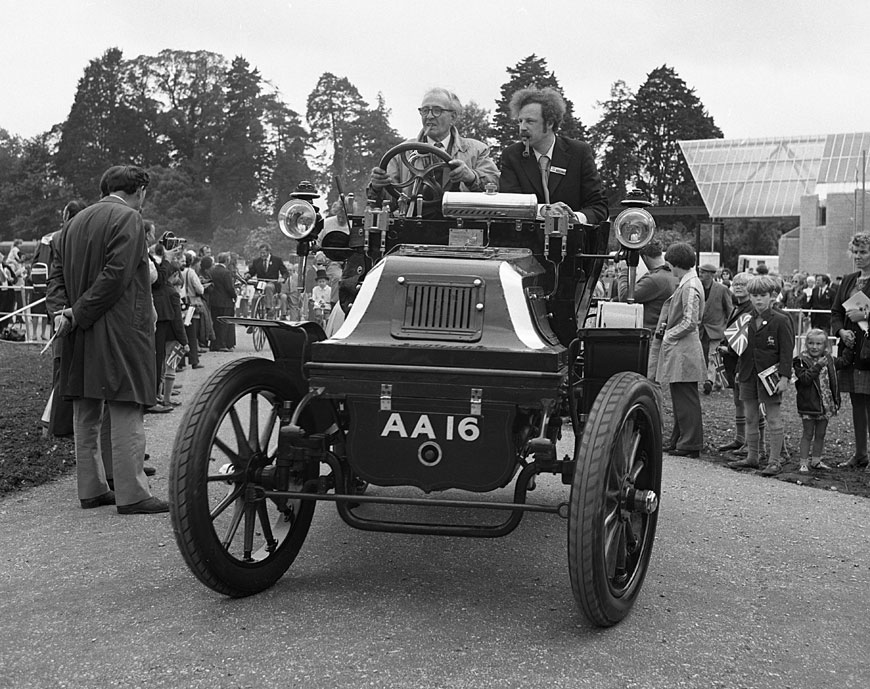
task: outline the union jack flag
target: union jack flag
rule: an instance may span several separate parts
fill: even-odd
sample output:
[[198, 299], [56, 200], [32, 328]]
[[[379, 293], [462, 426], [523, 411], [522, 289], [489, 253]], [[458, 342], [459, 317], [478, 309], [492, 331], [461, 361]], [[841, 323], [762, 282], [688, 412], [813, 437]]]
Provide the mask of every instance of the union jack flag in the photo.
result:
[[730, 347], [736, 354], [741, 355], [746, 349], [748, 345], [748, 332], [752, 317], [751, 313], [744, 313], [739, 316], [725, 331], [724, 333]]

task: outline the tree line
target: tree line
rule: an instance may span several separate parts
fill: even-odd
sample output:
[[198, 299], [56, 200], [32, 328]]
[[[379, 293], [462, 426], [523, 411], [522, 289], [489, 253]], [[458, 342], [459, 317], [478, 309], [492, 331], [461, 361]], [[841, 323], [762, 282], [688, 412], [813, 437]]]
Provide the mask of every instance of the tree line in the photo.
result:
[[[325, 194], [325, 204], [337, 196], [333, 179], [340, 178], [344, 191], [362, 197], [369, 173], [386, 150], [404, 139], [390, 124], [391, 113], [382, 94], [370, 105], [347, 78], [324, 72], [307, 98], [304, 116], [283, 101], [280, 92], [240, 55], [231, 61], [213, 52], [168, 50], [128, 60], [114, 47], [86, 65], [66, 120], [34, 138], [23, 139], [0, 129], [0, 235], [36, 238], [57, 228], [60, 208], [73, 196], [94, 202], [101, 172], [120, 160], [145, 167], [151, 175], [146, 214], [161, 228], [195, 240], [238, 248], [243, 238], [273, 226], [275, 214], [299, 181], [310, 180]], [[635, 92], [623, 81], [614, 82], [608, 99], [598, 103], [601, 119], [585, 127], [546, 60], [533, 54], [506, 69], [508, 77], [492, 112], [473, 101], [466, 102], [460, 126], [463, 135], [489, 142], [495, 155], [516, 140], [516, 127], [507, 107], [515, 90], [530, 86], [550, 86], [562, 92], [569, 109], [561, 130], [566, 136], [586, 139], [594, 147], [609, 201], [616, 206], [628, 187], [639, 186], [659, 205], [698, 206], [703, 202], [676, 142], [681, 139], [722, 138], [722, 133], [695, 93], [669, 65], [654, 68]], [[686, 234], [699, 219], [679, 220], [671, 230]]]

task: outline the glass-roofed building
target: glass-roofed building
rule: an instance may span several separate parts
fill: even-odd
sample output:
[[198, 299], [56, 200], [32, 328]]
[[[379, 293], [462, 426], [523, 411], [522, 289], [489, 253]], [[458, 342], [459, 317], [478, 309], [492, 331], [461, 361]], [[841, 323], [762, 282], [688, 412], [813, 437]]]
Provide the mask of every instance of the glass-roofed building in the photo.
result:
[[861, 192], [864, 179], [865, 153], [870, 152], [870, 133], [845, 134], [747, 139], [718, 139], [683, 141], [679, 144], [712, 220], [731, 218], [799, 218], [799, 225], [780, 240], [780, 272], [789, 273], [795, 268], [813, 273], [826, 272], [838, 276], [854, 270], [845, 250], [850, 236], [857, 230], [870, 231], [870, 210], [866, 193]]

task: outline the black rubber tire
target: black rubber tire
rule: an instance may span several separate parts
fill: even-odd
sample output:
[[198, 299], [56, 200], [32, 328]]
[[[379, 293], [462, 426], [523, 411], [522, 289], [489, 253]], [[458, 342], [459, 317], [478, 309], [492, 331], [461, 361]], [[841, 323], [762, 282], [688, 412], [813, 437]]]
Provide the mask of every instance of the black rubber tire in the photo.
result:
[[[626, 372], [614, 375], [606, 383], [594, 401], [582, 434], [575, 444], [575, 470], [571, 489], [568, 528], [568, 554], [570, 578], [575, 599], [588, 620], [599, 627], [613, 626], [628, 614], [641, 589], [651, 555], [655, 534], [661, 485], [662, 447], [661, 418], [654, 387], [646, 378], [636, 373]], [[629, 486], [638, 491], [651, 491], [655, 498], [655, 509], [638, 507], [636, 498], [650, 493], [634, 493]]]
[[[232, 361], [219, 369], [208, 379], [189, 406], [176, 435], [169, 477], [170, 516], [177, 544], [189, 568], [202, 583], [220, 593], [234, 597], [251, 595], [271, 587], [288, 569], [298, 554], [310, 527], [316, 503], [312, 501], [293, 501], [293, 520], [285, 519], [274, 501], [267, 499], [260, 503], [268, 513], [266, 519], [278, 544], [270, 553], [267, 549], [262, 515], [243, 512], [226, 546], [215, 529], [226, 525], [225, 540], [231, 528], [232, 516], [244, 508], [244, 489], [253, 483], [251, 472], [241, 471], [236, 481], [207, 479], [223, 475], [218, 471], [219, 457], [223, 455], [231, 471], [237, 468], [225, 448], [235, 449], [238, 464], [268, 466], [274, 463], [278, 423], [275, 414], [285, 401], [299, 401], [301, 394], [286, 371], [274, 361], [260, 358], [246, 358]], [[254, 537], [261, 548], [253, 550], [253, 559], [244, 559], [244, 526], [250, 518], [255, 525]], [[292, 487], [298, 490], [303, 482], [317, 477], [319, 465], [313, 461]], [[235, 491], [241, 491], [220, 514], [212, 518], [211, 509]], [[267, 437], [265, 452], [256, 457], [257, 446]], [[252, 441], [250, 430], [256, 424], [258, 440]]]
[[[262, 320], [267, 318], [266, 302], [262, 295], [255, 299], [251, 313], [253, 317]], [[253, 344], [255, 351], [262, 351], [266, 338], [265, 330], [262, 328], [255, 327], [252, 334]]]

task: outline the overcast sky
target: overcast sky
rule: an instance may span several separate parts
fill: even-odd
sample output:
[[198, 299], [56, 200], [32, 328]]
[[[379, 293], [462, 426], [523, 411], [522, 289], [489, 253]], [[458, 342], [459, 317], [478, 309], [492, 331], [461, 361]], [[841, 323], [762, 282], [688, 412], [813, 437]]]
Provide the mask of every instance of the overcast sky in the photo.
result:
[[533, 53], [546, 59], [585, 126], [593, 124], [601, 114], [596, 103], [608, 99], [612, 82], [622, 79], [635, 91], [651, 70], [669, 64], [696, 93], [727, 138], [855, 132], [870, 130], [870, 3], [859, 0], [649, 0], [549, 1], [493, 0], [418, 3], [387, 0], [152, 0], [142, 3], [98, 0], [0, 0], [0, 128], [27, 138], [66, 119], [85, 65], [111, 47], [119, 47], [127, 59], [165, 49], [209, 50], [230, 59], [240, 54], [281, 92], [284, 101], [304, 117], [307, 97], [324, 71], [348, 78], [371, 105], [380, 90], [392, 112], [391, 122], [403, 137], [416, 134], [420, 123], [415, 110], [425, 89], [438, 85], [454, 89], [464, 103], [471, 100], [492, 111], [510, 67]]

